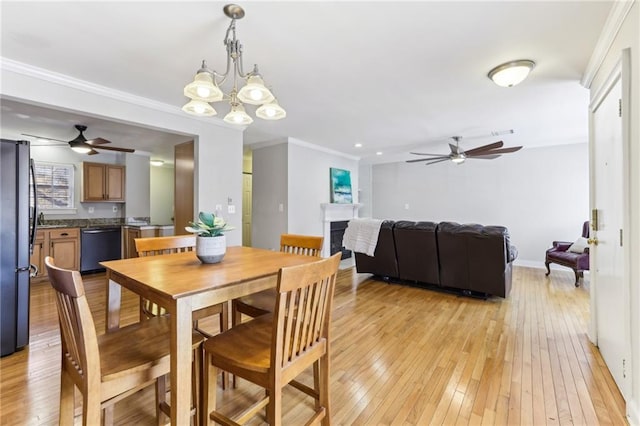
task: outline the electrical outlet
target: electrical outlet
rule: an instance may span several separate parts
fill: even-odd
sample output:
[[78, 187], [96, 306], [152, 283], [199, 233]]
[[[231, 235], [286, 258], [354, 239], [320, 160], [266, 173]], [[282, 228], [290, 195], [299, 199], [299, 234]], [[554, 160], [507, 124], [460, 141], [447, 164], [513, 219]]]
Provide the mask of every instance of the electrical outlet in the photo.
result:
[[281, 202], [278, 206], [278, 211], [280, 212], [284, 212], [284, 206]]
[[95, 210], [95, 208], [93, 207], [89, 207], [88, 209], [88, 213], [91, 214], [93, 214]]
[[407, 202], [404, 206], [405, 211], [406, 210], [409, 210], [409, 205]]
[[116, 205], [115, 205], [112, 207], [112, 211], [115, 212], [119, 211], [118, 210], [118, 206]]
[[231, 214], [235, 214], [236, 211], [235, 206], [236, 205], [229, 205], [228, 208], [228, 213]]
[[215, 209], [217, 212], [221, 212], [222, 210], [222, 206], [221, 204], [217, 204], [215, 205]]

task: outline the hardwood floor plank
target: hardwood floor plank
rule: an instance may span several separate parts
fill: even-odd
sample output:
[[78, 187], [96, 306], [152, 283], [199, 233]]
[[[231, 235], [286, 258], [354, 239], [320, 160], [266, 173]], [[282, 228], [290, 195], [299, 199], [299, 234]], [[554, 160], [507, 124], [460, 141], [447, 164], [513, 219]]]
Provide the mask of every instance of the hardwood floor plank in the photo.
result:
[[[350, 269], [340, 271], [334, 302], [332, 329], [331, 383], [332, 425], [395, 425], [566, 424], [626, 424], [624, 402], [597, 348], [590, 343], [586, 334], [589, 318], [588, 282], [579, 288], [573, 287], [573, 273], [555, 272], [546, 278], [543, 270], [515, 267], [510, 298], [472, 299], [453, 294], [373, 280]], [[59, 389], [60, 340], [53, 292], [47, 282], [33, 285], [31, 291], [31, 338], [29, 348], [0, 360], [0, 425], [57, 425]], [[155, 425], [154, 392], [150, 387], [115, 405], [115, 424]], [[232, 413], [258, 399], [264, 391], [241, 379], [236, 389], [218, 390], [218, 401], [223, 412]], [[287, 386], [283, 394], [284, 424], [303, 424], [312, 411], [312, 399]], [[98, 333], [104, 331], [105, 279], [103, 273], [83, 277]], [[138, 321], [138, 297], [123, 290], [123, 324]], [[250, 420], [249, 425], [263, 424], [264, 417]], [[310, 384], [311, 372], [304, 372], [303, 381]], [[216, 321], [205, 324], [217, 331]]]

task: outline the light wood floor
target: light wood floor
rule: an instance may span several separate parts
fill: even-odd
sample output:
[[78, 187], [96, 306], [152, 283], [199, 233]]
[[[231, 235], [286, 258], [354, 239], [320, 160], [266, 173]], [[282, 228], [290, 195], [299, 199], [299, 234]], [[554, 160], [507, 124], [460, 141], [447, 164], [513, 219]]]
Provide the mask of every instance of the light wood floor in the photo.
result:
[[[569, 425], [626, 424], [623, 400], [597, 349], [590, 344], [586, 335], [588, 319], [588, 289], [574, 287], [572, 272], [556, 271], [548, 278], [538, 269], [515, 268], [513, 290], [509, 299], [479, 300], [372, 280], [349, 269], [340, 272], [333, 312], [331, 375], [332, 425], [427, 424], [465, 425], [496, 424]], [[0, 360], [1, 425], [57, 424], [59, 385], [60, 343], [54, 298], [48, 282], [32, 286], [31, 345], [22, 351]], [[117, 404], [115, 414], [117, 424], [155, 424], [152, 389], [147, 389]], [[285, 425], [303, 424], [311, 410], [311, 398], [299, 396], [296, 390], [287, 388], [284, 399]], [[84, 277], [98, 332], [104, 329], [104, 274]], [[219, 391], [219, 402], [232, 411], [263, 392], [246, 381], [239, 381], [238, 389]], [[124, 322], [137, 321], [137, 301], [133, 295], [124, 291]]]

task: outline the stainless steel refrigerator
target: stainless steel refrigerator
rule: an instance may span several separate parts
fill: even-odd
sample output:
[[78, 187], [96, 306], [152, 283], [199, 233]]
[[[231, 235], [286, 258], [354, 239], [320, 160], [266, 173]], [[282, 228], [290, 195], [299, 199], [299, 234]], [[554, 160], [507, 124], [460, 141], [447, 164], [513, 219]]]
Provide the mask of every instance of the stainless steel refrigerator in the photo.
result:
[[36, 230], [36, 196], [33, 166], [30, 156], [30, 147], [28, 141], [13, 141], [1, 139], [0, 147], [0, 280], [0, 356], [8, 355], [27, 345], [29, 338], [29, 302], [30, 258]]

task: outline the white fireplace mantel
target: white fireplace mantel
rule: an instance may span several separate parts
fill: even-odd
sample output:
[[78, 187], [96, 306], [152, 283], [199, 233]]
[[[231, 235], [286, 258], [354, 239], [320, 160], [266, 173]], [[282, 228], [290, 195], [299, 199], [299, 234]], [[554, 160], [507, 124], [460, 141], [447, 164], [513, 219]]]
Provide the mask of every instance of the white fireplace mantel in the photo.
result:
[[358, 217], [358, 210], [364, 205], [359, 203], [350, 204], [328, 203], [322, 203], [321, 207], [323, 211], [323, 232], [324, 240], [322, 252], [323, 257], [330, 257], [330, 242], [331, 222], [342, 221], [347, 221]]

